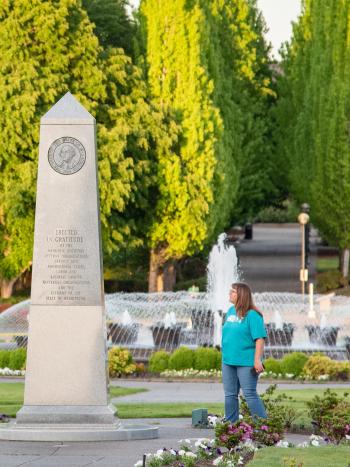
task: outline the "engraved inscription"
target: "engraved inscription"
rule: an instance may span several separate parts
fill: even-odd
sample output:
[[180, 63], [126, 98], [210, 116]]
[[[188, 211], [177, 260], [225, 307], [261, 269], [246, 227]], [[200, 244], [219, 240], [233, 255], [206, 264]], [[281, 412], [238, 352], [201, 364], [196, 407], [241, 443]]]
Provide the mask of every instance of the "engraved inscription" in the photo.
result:
[[48, 159], [51, 166], [58, 173], [65, 175], [70, 175], [79, 171], [84, 165], [86, 158], [86, 154], [85, 149], [81, 142], [72, 137], [61, 137], [53, 142], [50, 147], [48, 153]]
[[46, 246], [45, 257], [47, 264], [47, 276], [42, 281], [42, 289], [45, 290], [45, 299], [47, 303], [64, 304], [84, 304], [86, 300], [86, 292], [91, 285], [85, 273], [89, 256], [84, 241], [84, 237], [77, 229], [73, 228], [68, 229], [60, 228], [54, 230], [53, 234], [46, 237]]

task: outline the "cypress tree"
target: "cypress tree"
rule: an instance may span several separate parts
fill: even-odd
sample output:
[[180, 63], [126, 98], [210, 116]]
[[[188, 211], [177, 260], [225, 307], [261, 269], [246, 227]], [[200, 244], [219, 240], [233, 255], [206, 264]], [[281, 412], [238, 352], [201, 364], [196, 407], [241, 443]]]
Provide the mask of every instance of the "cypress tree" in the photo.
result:
[[261, 199], [268, 183], [267, 177], [263, 182], [267, 164], [262, 148], [267, 134], [263, 116], [267, 99], [271, 93], [267, 60], [267, 47], [262, 41], [263, 26], [254, 1], [241, 0], [237, 1], [169, 0], [142, 0], [141, 5], [141, 29], [143, 36], [147, 77], [151, 93], [157, 105], [174, 113], [181, 128], [181, 135], [177, 149], [170, 157], [158, 159], [158, 182], [159, 191], [154, 220], [149, 233], [151, 252], [150, 275], [150, 291], [157, 290], [156, 278], [173, 266], [173, 260], [192, 254], [200, 250], [228, 225], [234, 214], [244, 213], [248, 216]]
[[296, 199], [301, 202], [307, 201], [311, 204], [312, 219], [322, 235], [330, 244], [338, 246], [342, 252], [342, 270], [344, 278], [348, 276], [350, 237], [348, 206], [350, 199], [349, 185], [350, 181], [349, 120], [348, 104], [349, 98], [349, 30], [350, 8], [349, 2], [345, 0], [306, 0], [303, 4], [302, 14], [294, 29], [293, 39], [286, 52], [283, 66], [285, 75], [281, 80], [280, 88], [281, 98], [279, 109], [282, 124], [280, 130], [280, 147], [289, 160], [291, 189]]

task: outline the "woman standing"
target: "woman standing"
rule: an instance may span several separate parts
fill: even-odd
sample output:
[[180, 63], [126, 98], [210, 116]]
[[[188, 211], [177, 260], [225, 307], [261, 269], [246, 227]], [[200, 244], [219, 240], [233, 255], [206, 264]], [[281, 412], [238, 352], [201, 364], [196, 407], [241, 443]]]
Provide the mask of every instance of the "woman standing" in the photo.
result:
[[262, 360], [266, 333], [262, 314], [257, 310], [253, 302], [251, 290], [247, 284], [241, 283], [233, 283], [230, 290], [230, 301], [233, 305], [229, 309], [226, 315], [222, 335], [222, 375], [225, 397], [225, 418], [233, 423], [239, 419], [239, 405], [238, 396], [241, 387], [252, 416], [267, 418], [266, 412], [262, 401], [256, 391], [259, 373], [263, 372]]

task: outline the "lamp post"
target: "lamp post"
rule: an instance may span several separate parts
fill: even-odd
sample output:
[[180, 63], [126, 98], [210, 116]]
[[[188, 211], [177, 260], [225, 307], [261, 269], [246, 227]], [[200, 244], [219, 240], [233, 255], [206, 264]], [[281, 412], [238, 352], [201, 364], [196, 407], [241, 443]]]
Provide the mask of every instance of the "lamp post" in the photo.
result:
[[305, 260], [305, 228], [309, 220], [309, 216], [306, 212], [301, 212], [298, 217], [298, 220], [301, 227], [301, 267], [300, 272], [301, 290], [303, 298], [304, 298], [305, 290], [305, 284], [308, 280], [308, 271], [306, 267]]

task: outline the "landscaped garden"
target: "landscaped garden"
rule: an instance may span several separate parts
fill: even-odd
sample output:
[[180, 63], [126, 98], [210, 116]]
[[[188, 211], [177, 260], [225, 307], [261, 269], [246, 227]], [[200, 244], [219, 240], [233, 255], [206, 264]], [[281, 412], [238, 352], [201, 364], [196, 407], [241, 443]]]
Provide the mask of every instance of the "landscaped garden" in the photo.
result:
[[[223, 403], [200, 403], [200, 407], [207, 408], [215, 433], [213, 439], [186, 440], [175, 447], [170, 446], [148, 456], [144, 464], [149, 467], [159, 467], [165, 465], [190, 467], [216, 465], [223, 467], [231, 467], [248, 463], [253, 466], [266, 465], [271, 466], [302, 467], [319, 465], [321, 458], [323, 466], [349, 466], [345, 458], [350, 456], [350, 398], [344, 389], [325, 390], [321, 388], [279, 390], [273, 383], [262, 396], [269, 415], [269, 420], [252, 419], [243, 398], [241, 404], [242, 417], [238, 423], [232, 424], [223, 420], [224, 408]], [[114, 347], [109, 350], [109, 372], [111, 378], [136, 377], [140, 380], [155, 376], [166, 381], [170, 379], [189, 379], [203, 381], [203, 377], [218, 381], [220, 377], [221, 352], [214, 348], [198, 348], [194, 350], [183, 347], [172, 352], [158, 351], [151, 355], [148, 365], [134, 362], [131, 353], [125, 349]], [[306, 355], [295, 351], [280, 360], [270, 358], [266, 360], [264, 377], [279, 381], [283, 379], [300, 381], [308, 380], [319, 382], [330, 379], [344, 381], [349, 379], [350, 369], [349, 362], [335, 361], [322, 354]], [[124, 403], [122, 398], [116, 402], [115, 398], [148, 390], [144, 388], [127, 388], [111, 385], [108, 392], [118, 410], [118, 417], [122, 419], [147, 418], [191, 417], [192, 411], [199, 408], [199, 403]], [[0, 414], [3, 421], [15, 416], [23, 403], [24, 382], [2, 382], [0, 386]], [[3, 374], [25, 374], [26, 349], [0, 350], [0, 364]], [[311, 435], [310, 440], [297, 448], [282, 439], [286, 431]]]

